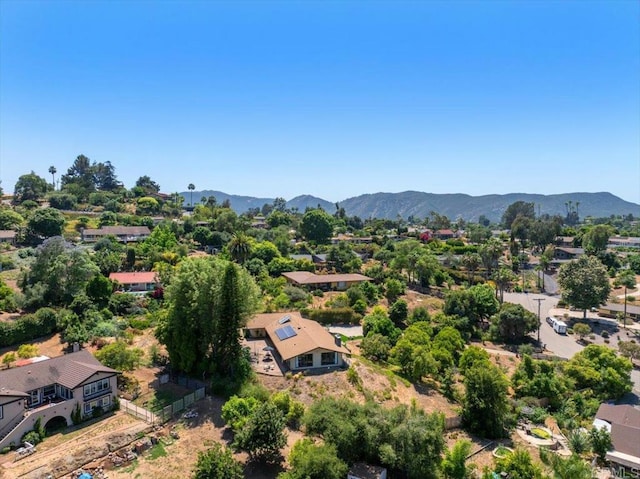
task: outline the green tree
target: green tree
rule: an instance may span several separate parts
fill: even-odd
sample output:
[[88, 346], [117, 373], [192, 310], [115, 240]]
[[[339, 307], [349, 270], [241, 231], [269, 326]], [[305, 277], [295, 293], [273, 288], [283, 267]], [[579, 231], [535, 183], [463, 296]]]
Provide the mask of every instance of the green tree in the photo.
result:
[[295, 443], [288, 458], [288, 462], [291, 466], [291, 470], [279, 475], [277, 479], [342, 479], [346, 476], [348, 468], [347, 464], [338, 457], [335, 446], [328, 444], [314, 444], [312, 440], [308, 438], [304, 438]]
[[55, 166], [50, 166], [48, 170], [48, 171], [52, 176], [52, 189], [55, 190], [55, 175], [57, 172], [57, 168], [56, 170]]
[[103, 306], [107, 304], [110, 297], [113, 292], [113, 282], [101, 274], [97, 274], [90, 280], [89, 280], [86, 286], [86, 292], [88, 297], [96, 304]]
[[586, 313], [588, 309], [599, 306], [605, 303], [608, 298], [610, 291], [607, 268], [596, 257], [584, 255], [572, 261], [561, 266], [558, 275], [558, 283], [561, 288], [562, 298], [566, 303], [584, 311], [584, 317], [586, 320]]
[[34, 261], [30, 269], [24, 272], [18, 283], [24, 294], [25, 307], [30, 308], [52, 305], [59, 306], [66, 306], [71, 304], [76, 297], [85, 291], [87, 283], [99, 272], [97, 267], [91, 260], [86, 251], [72, 246], [60, 237], [54, 237], [47, 240], [36, 249]]
[[333, 218], [323, 210], [319, 209], [313, 209], [308, 211], [303, 215], [300, 227], [300, 233], [306, 240], [318, 244], [324, 244], [328, 243], [333, 233]]
[[593, 475], [593, 471], [590, 464], [583, 460], [580, 456], [575, 453], [566, 458], [552, 452], [548, 451], [544, 448], [540, 448], [540, 456], [542, 461], [552, 469], [552, 479], [592, 479]]
[[194, 207], [193, 206], [193, 191], [195, 190], [195, 186], [193, 183], [189, 183], [188, 188], [188, 189], [190, 192], [190, 206]]
[[277, 460], [280, 456], [280, 451], [286, 444], [287, 435], [284, 431], [286, 421], [284, 416], [275, 404], [267, 402], [258, 406], [253, 412], [243, 427], [236, 435], [233, 443], [235, 448], [247, 452], [252, 460], [271, 462]]
[[389, 317], [393, 322], [396, 326], [400, 326], [404, 324], [407, 320], [408, 314], [408, 305], [406, 301], [399, 299], [392, 304], [389, 310]]
[[250, 237], [243, 233], [239, 232], [234, 234], [230, 241], [228, 245], [229, 254], [234, 261], [240, 264], [244, 264], [248, 260], [251, 255], [252, 242]]
[[577, 335], [578, 335], [581, 341], [592, 332], [591, 328], [588, 324], [584, 323], [576, 323], [573, 327], [573, 332]]
[[534, 219], [535, 217], [534, 203], [532, 202], [516, 201], [507, 207], [507, 208], [503, 214], [501, 222], [506, 229], [511, 229], [513, 223], [518, 216], [525, 217], [530, 219]]
[[504, 437], [509, 420], [508, 389], [508, 382], [501, 370], [494, 366], [482, 362], [475, 365], [468, 370], [464, 380], [465, 390], [462, 415], [463, 421], [471, 432], [490, 438]]
[[530, 453], [524, 449], [518, 448], [514, 451], [505, 457], [498, 460], [496, 464], [496, 468], [497, 472], [503, 472], [507, 473], [509, 479], [541, 479], [544, 477], [541, 469], [538, 465], [533, 463]]
[[528, 311], [522, 306], [518, 304], [507, 303], [503, 303], [498, 313], [492, 317], [492, 330], [495, 335], [507, 342], [520, 342], [531, 332], [535, 331], [538, 327], [539, 322], [536, 315]]
[[[222, 374], [240, 373], [241, 364], [232, 364], [237, 358], [240, 350], [238, 331], [258, 308], [258, 289], [249, 273], [245, 270], [217, 258], [189, 258], [180, 263], [169, 285], [165, 291], [168, 308], [166, 318], [158, 325], [157, 334], [161, 342], [166, 345], [172, 366], [187, 373], [215, 372]], [[222, 354], [230, 354], [230, 357], [222, 358]]]
[[19, 346], [17, 353], [19, 358], [30, 358], [34, 357], [38, 355], [38, 348], [36, 345], [30, 344], [24, 344]]
[[148, 175], [139, 177], [136, 181], [135, 186], [142, 189], [142, 194], [139, 196], [145, 196], [159, 193], [160, 189], [160, 185], [151, 179]]
[[477, 253], [466, 252], [461, 258], [461, 262], [464, 267], [467, 271], [469, 285], [473, 284], [473, 275], [477, 269], [481, 266], [482, 262], [481, 256]]
[[15, 352], [8, 352], [3, 356], [2, 361], [3, 365], [10, 369], [12, 363], [16, 361], [16, 356]]
[[36, 201], [43, 199], [49, 189], [49, 186], [46, 180], [31, 171], [30, 173], [19, 177], [15, 185], [13, 200], [14, 204], [20, 204], [27, 200]]
[[15, 312], [17, 309], [16, 299], [16, 295], [13, 289], [6, 284], [4, 280], [0, 277], [0, 311], [5, 312]]
[[501, 304], [504, 300], [504, 291], [509, 288], [517, 279], [516, 275], [514, 274], [512, 270], [504, 266], [503, 266], [496, 270], [493, 275], [492, 278], [496, 284], [496, 297], [498, 297]]
[[612, 233], [612, 226], [601, 224], [591, 227], [582, 237], [582, 245], [587, 254], [595, 255], [605, 251], [610, 237]]
[[96, 352], [96, 358], [105, 365], [111, 368], [121, 371], [132, 371], [140, 366], [142, 358], [144, 354], [143, 350], [139, 348], [130, 348], [125, 341], [118, 340], [118, 341], [107, 345]]
[[253, 412], [258, 406], [260, 403], [255, 397], [241, 397], [234, 395], [226, 401], [222, 408], [222, 417], [226, 424], [230, 426], [234, 432], [241, 430]]
[[391, 278], [386, 280], [384, 285], [385, 295], [389, 305], [395, 303], [400, 295], [404, 294], [405, 289], [405, 285], [398, 279]]
[[244, 479], [243, 467], [241, 463], [235, 459], [230, 451], [219, 443], [215, 443], [208, 451], [199, 452], [192, 478], [195, 479]]
[[362, 339], [360, 346], [361, 351], [363, 356], [374, 361], [385, 361], [388, 359], [391, 348], [391, 346], [389, 338], [379, 333], [371, 333]]
[[0, 209], [0, 230], [14, 230], [23, 225], [24, 219], [21, 215], [10, 208], [6, 207]]
[[53, 208], [43, 208], [35, 211], [29, 218], [27, 222], [26, 237], [26, 241], [33, 244], [48, 238], [62, 235], [65, 222], [64, 216], [57, 210]]
[[459, 440], [454, 444], [453, 448], [447, 451], [442, 462], [442, 470], [443, 474], [446, 479], [471, 479], [474, 469], [473, 465], [467, 465], [466, 461], [471, 451], [471, 442], [467, 440]]
[[566, 363], [565, 370], [566, 375], [574, 380], [576, 390], [591, 388], [601, 399], [618, 399], [632, 389], [632, 383], [630, 377], [632, 365], [629, 359], [619, 356], [612, 350], [605, 346], [591, 344], [578, 353]]
[[466, 375], [468, 370], [478, 363], [486, 364], [490, 363], [490, 357], [487, 351], [477, 346], [468, 346], [461, 355], [458, 364], [460, 371], [463, 375]]
[[496, 238], [489, 238], [486, 242], [480, 245], [478, 249], [478, 253], [487, 272], [487, 277], [491, 277], [492, 273], [498, 266], [498, 261], [502, 255], [504, 250], [504, 246], [500, 240]]
[[613, 447], [610, 433], [605, 427], [593, 427], [589, 433], [590, 442], [592, 451], [597, 457], [601, 464], [606, 464], [606, 455]]

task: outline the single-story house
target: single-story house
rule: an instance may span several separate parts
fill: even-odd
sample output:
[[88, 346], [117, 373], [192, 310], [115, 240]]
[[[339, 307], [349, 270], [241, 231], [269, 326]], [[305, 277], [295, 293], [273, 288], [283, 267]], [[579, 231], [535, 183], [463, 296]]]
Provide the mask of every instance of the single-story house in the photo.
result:
[[320, 275], [305, 271], [296, 271], [294, 272], [286, 272], [282, 274], [289, 283], [302, 287], [315, 288], [325, 290], [346, 290], [352, 285], [361, 283], [367, 281], [371, 281], [371, 278], [363, 275], [354, 273], [350, 274], [328, 274]]
[[[606, 305], [600, 306], [598, 312], [602, 316], [613, 318], [617, 318], [618, 312], [623, 316], [625, 308], [624, 304], [612, 303], [607, 303]], [[628, 316], [626, 317], [636, 321], [640, 321], [640, 306], [637, 306], [627, 303], [626, 312]]]
[[0, 450], [12, 444], [17, 446], [25, 433], [33, 429], [35, 423], [38, 418], [44, 427], [53, 422], [72, 425], [72, 412], [78, 407], [81, 417], [92, 416], [94, 408], [109, 409], [113, 407], [117, 391], [117, 371], [102, 365], [89, 351], [81, 350], [76, 352], [23, 366], [0, 371]]
[[575, 259], [584, 254], [584, 248], [556, 247], [554, 250], [554, 260], [571, 260]]
[[609, 238], [608, 244], [608, 248], [617, 248], [621, 247], [634, 248], [640, 248], [640, 237], [628, 237], [614, 236]]
[[387, 472], [386, 468], [372, 465], [364, 463], [355, 463], [350, 469], [347, 476], [347, 479], [387, 479]]
[[141, 241], [150, 236], [151, 232], [147, 226], [103, 226], [102, 228], [96, 229], [85, 229], [81, 231], [82, 241], [87, 242], [95, 242], [104, 237], [109, 236], [115, 236], [119, 241], [124, 243]]
[[0, 243], [8, 243], [15, 246], [16, 242], [17, 232], [12, 230], [0, 230]]
[[438, 239], [443, 240], [451, 239], [456, 237], [456, 233], [450, 229], [441, 229], [436, 231], [435, 230], [434, 237]]
[[373, 242], [373, 238], [371, 236], [365, 237], [360, 237], [349, 234], [339, 234], [336, 236], [331, 238], [331, 244], [335, 245], [344, 242], [352, 244], [369, 244]]
[[284, 313], [268, 313], [256, 315], [248, 321], [245, 329], [247, 338], [268, 338], [274, 349], [274, 355], [277, 355], [281, 362], [288, 370], [295, 371], [321, 368], [342, 367], [345, 363], [345, 356], [351, 353], [341, 344], [341, 340], [330, 333], [321, 325], [314, 321], [302, 318], [298, 312]]
[[601, 404], [595, 416], [594, 427], [607, 429], [611, 436], [613, 450], [607, 453], [606, 458], [610, 463], [613, 475], [617, 477], [640, 477], [640, 410], [628, 405], [621, 405]]
[[117, 283], [117, 288], [119, 291], [133, 293], [145, 293], [154, 291], [159, 285], [159, 281], [156, 272], [119, 272], [117, 273], [110, 273], [109, 279]]

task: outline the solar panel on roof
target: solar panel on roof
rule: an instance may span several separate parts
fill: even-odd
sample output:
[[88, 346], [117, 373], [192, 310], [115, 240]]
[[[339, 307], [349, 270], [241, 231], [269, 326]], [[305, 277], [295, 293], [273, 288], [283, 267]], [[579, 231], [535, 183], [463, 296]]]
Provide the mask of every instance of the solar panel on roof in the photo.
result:
[[283, 324], [289, 322], [291, 318], [289, 315], [287, 315], [283, 317], [278, 321], [279, 324]]
[[284, 327], [276, 329], [275, 332], [279, 339], [282, 341], [289, 338], [297, 335], [296, 331], [294, 330], [292, 326], [289, 325]]

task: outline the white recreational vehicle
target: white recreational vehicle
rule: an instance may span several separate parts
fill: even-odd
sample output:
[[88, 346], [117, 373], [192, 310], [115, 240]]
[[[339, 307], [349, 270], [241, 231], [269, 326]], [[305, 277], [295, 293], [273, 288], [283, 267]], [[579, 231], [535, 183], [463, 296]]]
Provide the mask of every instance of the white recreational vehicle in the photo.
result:
[[547, 323], [551, 326], [556, 333], [561, 334], [566, 334], [567, 330], [567, 324], [559, 319], [553, 316], [550, 316], [546, 318]]

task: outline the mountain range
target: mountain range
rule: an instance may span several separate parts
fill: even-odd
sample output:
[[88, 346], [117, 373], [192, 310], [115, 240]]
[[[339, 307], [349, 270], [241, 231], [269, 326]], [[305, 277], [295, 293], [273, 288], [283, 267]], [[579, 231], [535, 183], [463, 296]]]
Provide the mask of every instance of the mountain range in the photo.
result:
[[[460, 217], [468, 221], [477, 221], [481, 214], [493, 222], [498, 222], [509, 205], [517, 201], [534, 202], [536, 214], [567, 215], [567, 204], [576, 209], [580, 217], [603, 217], [632, 214], [636, 217], [640, 216], [640, 205], [626, 201], [608, 192], [588, 193], [582, 192], [547, 195], [519, 193], [495, 195], [472, 196], [464, 194], [436, 194], [413, 191], [407, 191], [398, 193], [383, 193], [365, 194], [349, 198], [339, 202], [349, 216], [358, 216], [363, 219], [370, 218], [396, 219], [399, 215], [404, 218], [411, 216], [422, 219], [434, 211], [453, 219]], [[214, 196], [219, 204], [228, 199], [233, 210], [240, 214], [252, 208], [261, 208], [265, 204], [272, 204], [275, 198], [261, 198], [228, 194], [220, 191], [205, 190], [193, 192], [193, 200], [196, 205], [202, 197]], [[311, 195], [301, 195], [287, 201], [286, 207], [303, 212], [308, 208], [315, 208], [319, 206], [330, 213], [336, 211], [336, 204]], [[190, 201], [191, 191], [181, 193], [187, 205]]]

